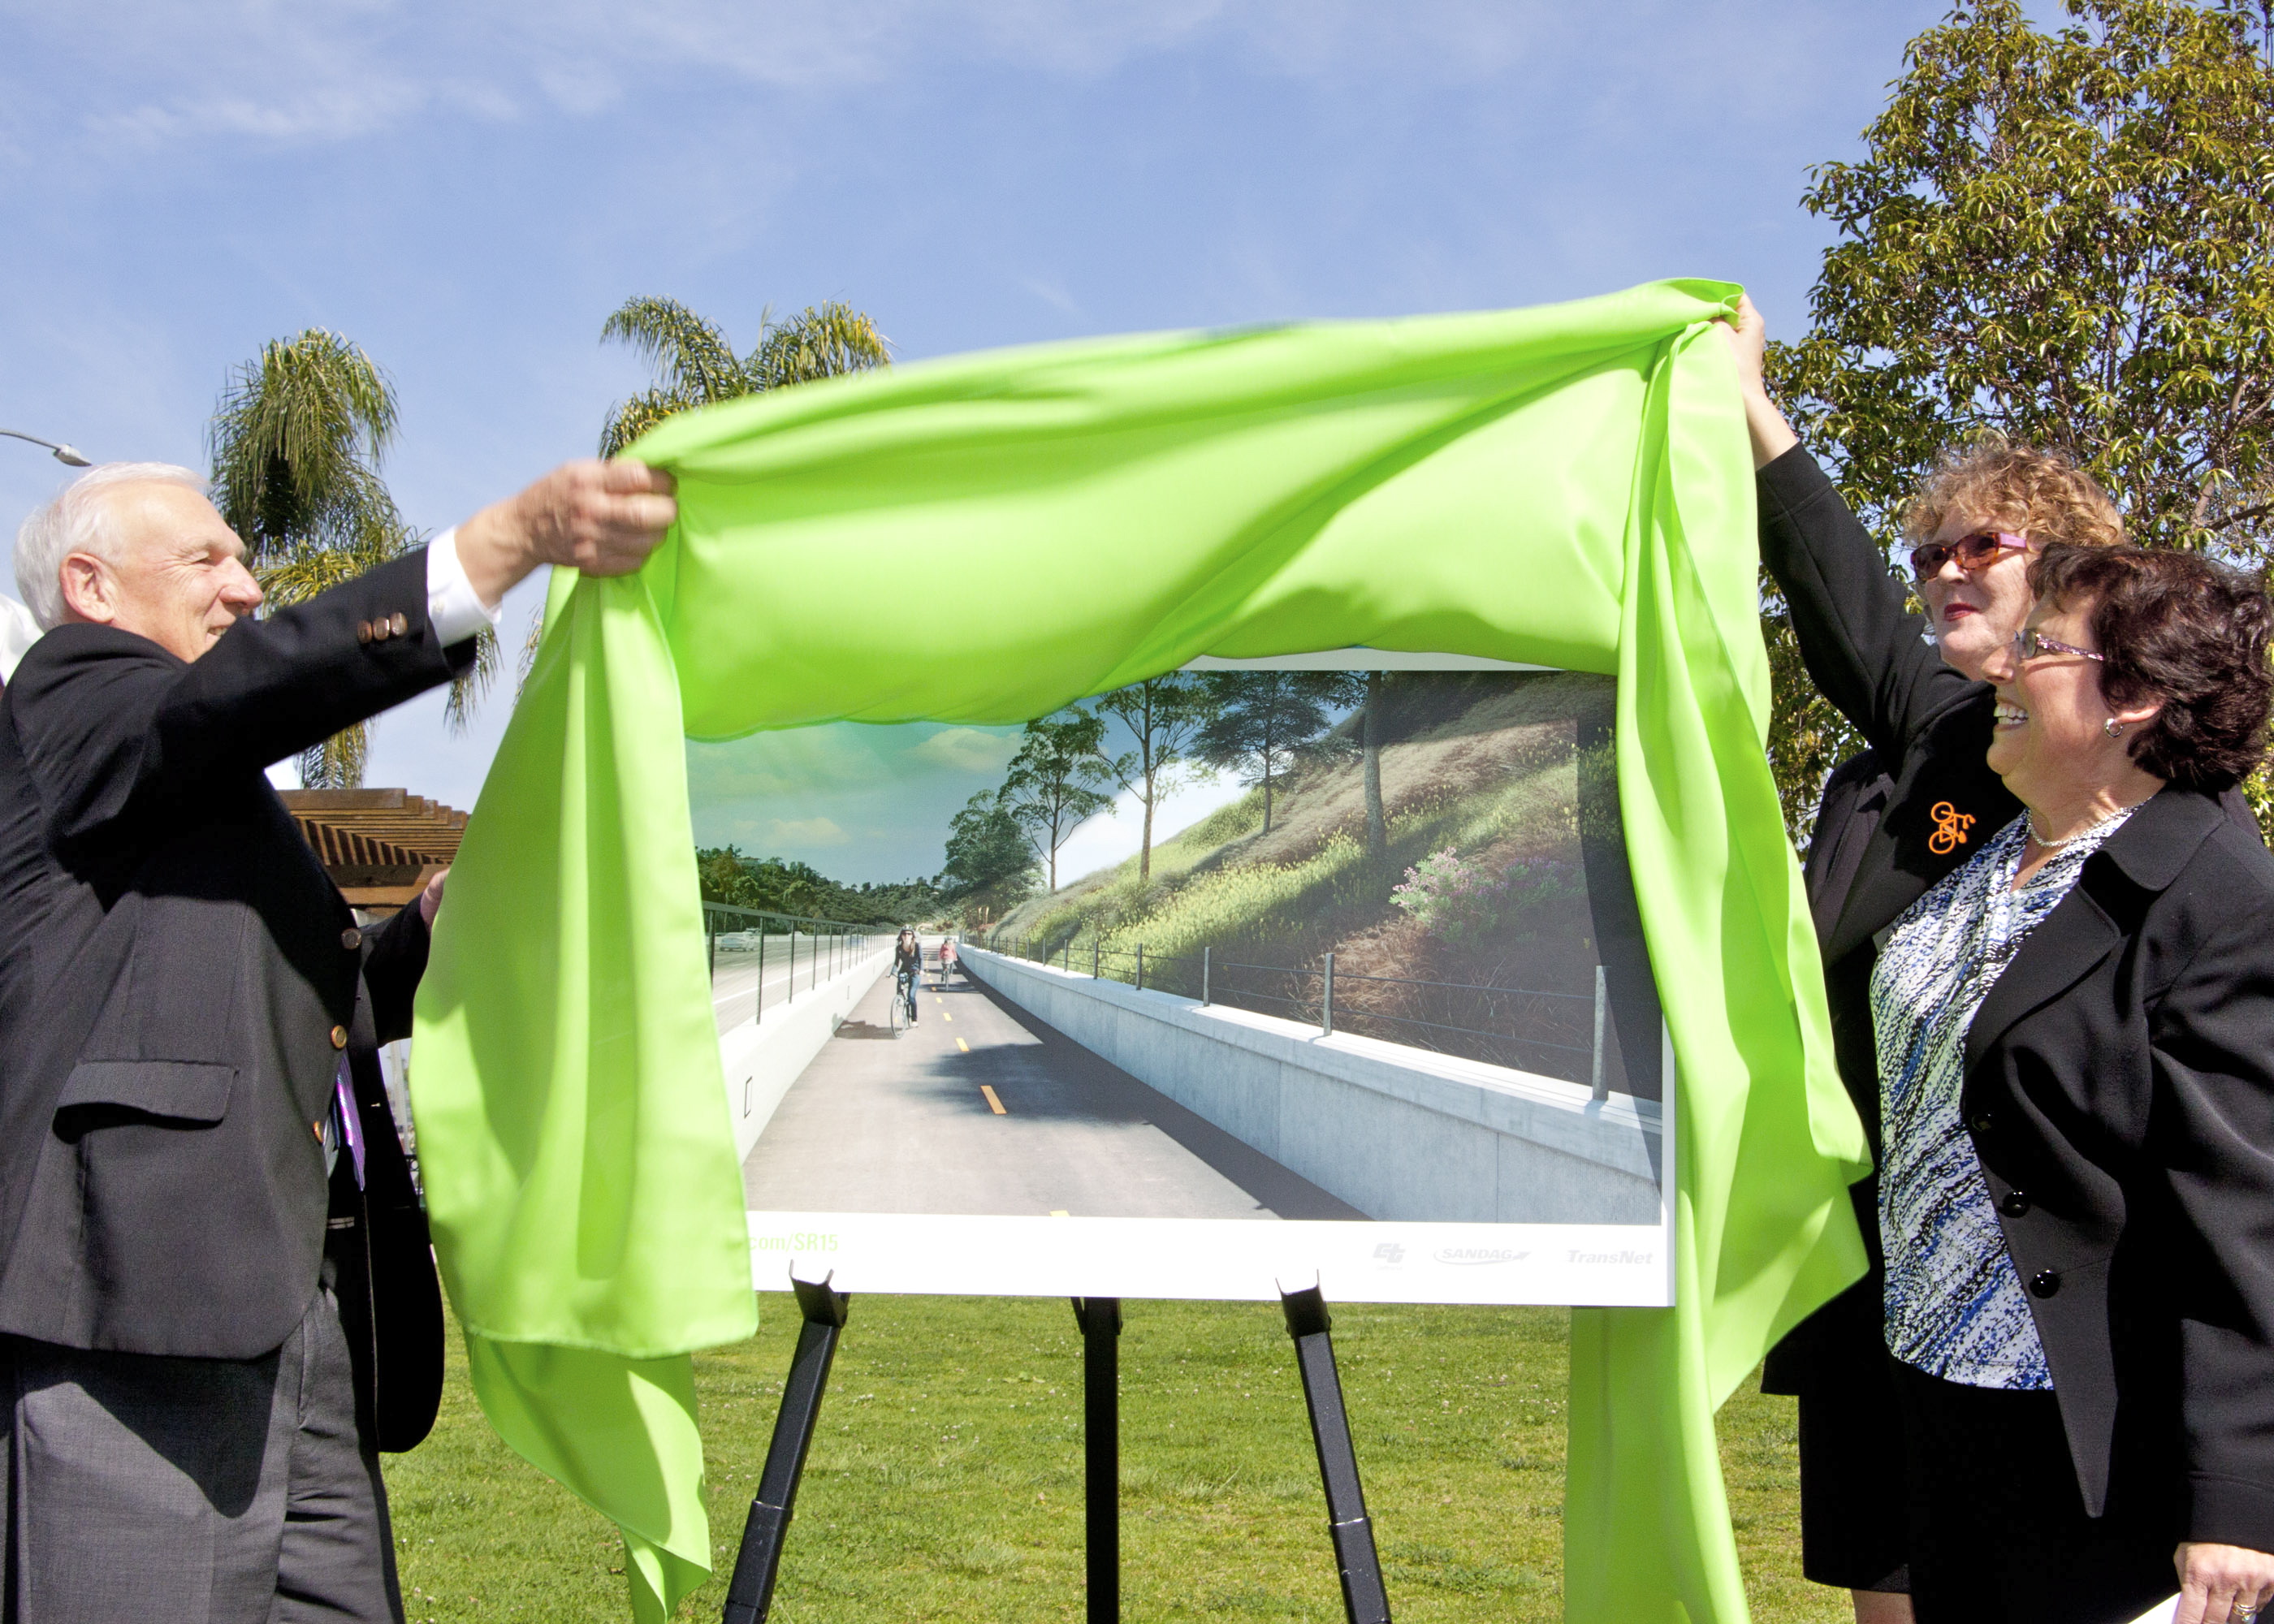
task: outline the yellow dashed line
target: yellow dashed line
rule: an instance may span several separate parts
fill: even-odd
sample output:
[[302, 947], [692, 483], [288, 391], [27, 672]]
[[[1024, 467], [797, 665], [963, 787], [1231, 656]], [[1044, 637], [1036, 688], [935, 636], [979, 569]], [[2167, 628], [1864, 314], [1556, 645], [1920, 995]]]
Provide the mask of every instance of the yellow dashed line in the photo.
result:
[[953, 1019], [952, 1013], [943, 1012], [942, 1019], [946, 1021], [952, 1022]]
[[981, 1091], [994, 1114], [1007, 1114], [1006, 1109], [998, 1099], [991, 1086], [987, 1085], [982, 1085]]
[[969, 1052], [968, 1045], [966, 1041], [959, 1037], [956, 1041], [959, 1049], [963, 1052]]
[[1054, 1218], [1065, 1218], [1070, 1215], [1066, 1209], [1054, 1209], [1048, 1214]]

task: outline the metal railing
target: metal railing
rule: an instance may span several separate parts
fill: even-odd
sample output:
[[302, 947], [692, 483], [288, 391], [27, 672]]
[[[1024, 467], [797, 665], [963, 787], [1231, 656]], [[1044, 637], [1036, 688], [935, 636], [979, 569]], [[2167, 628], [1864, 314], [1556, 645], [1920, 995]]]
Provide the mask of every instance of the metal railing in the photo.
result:
[[778, 1005], [792, 1002], [802, 987], [809, 992], [865, 955], [880, 934], [875, 927], [704, 901], [703, 906], [710, 971], [715, 989], [722, 951], [731, 971], [755, 963], [753, 1024], [760, 1024], [770, 996], [769, 967], [777, 972], [779, 996], [771, 1000]]
[[[1148, 952], [1141, 942], [1128, 949], [1109, 949], [1096, 936], [1085, 946], [1075, 937], [1043, 944], [1027, 935], [997, 935], [987, 942], [992, 951], [1062, 969], [1194, 997], [1200, 1004], [1254, 1008], [1260, 1013], [1288, 1012], [1333, 1036], [1339, 1015], [1344, 1030], [1488, 1063], [1517, 1064], [1510, 1054], [1527, 1056], [1520, 1069], [1545, 1070], [1537, 1055], [1586, 1056], [1586, 1076], [1563, 1079], [1587, 1083], [1595, 1100], [1608, 1098], [1605, 1046], [1608, 1031], [1607, 981], [1602, 966], [1594, 966], [1593, 994], [1370, 974], [1339, 968], [1330, 950], [1311, 966], [1266, 965], [1216, 957], [1210, 946], [1195, 956]], [[1491, 1026], [1439, 1020], [1382, 1007], [1387, 999], [1365, 997], [1365, 988], [1422, 989], [1484, 1004]], [[1273, 992], [1254, 984], [1258, 977], [1281, 977], [1287, 990]], [[1555, 1074], [1575, 1069], [1573, 1061], [1549, 1061]], [[1233, 984], [1226, 986], [1224, 972], [1232, 972]], [[1394, 1030], [1367, 1032], [1378, 1024]], [[1345, 993], [1338, 1011], [1337, 986]]]

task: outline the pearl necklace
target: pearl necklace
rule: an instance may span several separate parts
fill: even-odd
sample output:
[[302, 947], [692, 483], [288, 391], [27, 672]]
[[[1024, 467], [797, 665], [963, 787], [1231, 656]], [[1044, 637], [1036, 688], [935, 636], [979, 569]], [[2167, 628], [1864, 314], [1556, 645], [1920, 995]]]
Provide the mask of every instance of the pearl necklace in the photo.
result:
[[2048, 851], [2056, 851], [2085, 839], [2105, 830], [2129, 815], [2137, 808], [2127, 807], [2119, 809], [2074, 835], [2059, 839], [2048, 839], [2038, 832], [2033, 809], [2025, 812], [2027, 831], [2029, 838]]

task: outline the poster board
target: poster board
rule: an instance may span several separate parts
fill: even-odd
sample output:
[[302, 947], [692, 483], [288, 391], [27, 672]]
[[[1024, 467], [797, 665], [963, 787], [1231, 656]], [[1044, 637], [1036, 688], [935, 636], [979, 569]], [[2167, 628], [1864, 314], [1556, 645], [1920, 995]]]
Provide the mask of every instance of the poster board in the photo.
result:
[[[1615, 680], [1467, 658], [1344, 650], [1261, 660], [1199, 660], [1182, 678], [1213, 717], [1213, 782], [1187, 767], [1162, 794], [1144, 879], [1135, 853], [1087, 866], [1103, 831], [1142, 821], [1128, 772], [1058, 782], [1113, 801], [1111, 812], [1049, 822], [1050, 779], [1018, 793], [1021, 729], [835, 725], [695, 748], [689, 761], [698, 844], [836, 882], [890, 892], [890, 875], [937, 875], [935, 898], [907, 888], [859, 936], [740, 930], [714, 944], [714, 1001], [743, 1162], [755, 1281], [777, 1289], [789, 1271], [853, 1291], [1255, 1299], [1316, 1282], [1333, 1301], [1670, 1305], [1675, 1070], [1627, 870], [1612, 757]], [[955, 868], [955, 817], [1020, 804], [1030, 869], [1006, 881]], [[896, 1031], [890, 941], [897, 923], [916, 925], [926, 956], [913, 1024]], [[1137, 737], [1108, 713], [1093, 756], [1129, 756]]]

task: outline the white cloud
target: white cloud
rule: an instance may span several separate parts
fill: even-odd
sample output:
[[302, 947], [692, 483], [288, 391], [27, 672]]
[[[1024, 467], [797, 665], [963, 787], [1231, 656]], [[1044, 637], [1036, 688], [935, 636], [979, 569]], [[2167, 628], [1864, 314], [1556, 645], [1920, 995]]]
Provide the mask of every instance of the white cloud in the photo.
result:
[[993, 62], [1084, 79], [1200, 43], [1227, 50], [1272, 74], [1333, 80], [1389, 71], [1465, 81], [1501, 71], [1529, 52], [1556, 11], [1535, 0], [1449, 0], [1389, 8], [1345, 0], [662, 0], [632, 10], [595, 0], [523, 0], [463, 8], [419, 0], [213, 1], [192, 8], [171, 0], [135, 0], [60, 13], [10, 0], [0, 10], [17, 41], [0, 76], [0, 101], [46, 101], [59, 64], [70, 63], [73, 103], [41, 108], [37, 124], [75, 124], [102, 146], [137, 147], [207, 136], [289, 143], [350, 139], [440, 113], [508, 122], [545, 107], [577, 117], [606, 111], [636, 89], [670, 89], [697, 76], [718, 76], [796, 93], [828, 93], [967, 62]]
[[995, 733], [974, 728], [959, 726], [947, 728], [909, 748], [907, 756], [931, 765], [967, 773], [992, 773], [1005, 768], [1020, 748], [1020, 736], [1015, 733]]
[[770, 846], [794, 848], [809, 848], [839, 846], [851, 844], [852, 836], [833, 820], [825, 816], [793, 820], [773, 819], [766, 824], [765, 839]]
[[1080, 318], [1084, 314], [1077, 300], [1057, 281], [1036, 276], [1019, 278], [1019, 285], [1039, 299], [1066, 315]]

